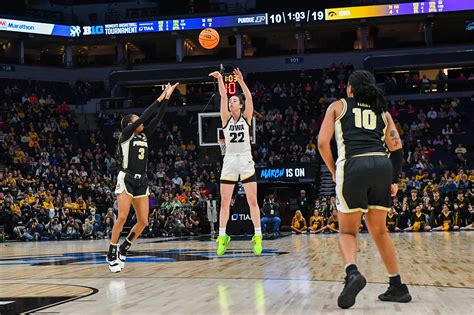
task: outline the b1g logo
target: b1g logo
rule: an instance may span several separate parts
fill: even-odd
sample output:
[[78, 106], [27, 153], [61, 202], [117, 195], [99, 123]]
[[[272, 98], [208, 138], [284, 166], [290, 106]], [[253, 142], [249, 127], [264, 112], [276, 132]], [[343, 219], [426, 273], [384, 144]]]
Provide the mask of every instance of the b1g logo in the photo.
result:
[[99, 35], [104, 34], [104, 26], [98, 25], [100, 26], [84, 26], [83, 29], [83, 35]]

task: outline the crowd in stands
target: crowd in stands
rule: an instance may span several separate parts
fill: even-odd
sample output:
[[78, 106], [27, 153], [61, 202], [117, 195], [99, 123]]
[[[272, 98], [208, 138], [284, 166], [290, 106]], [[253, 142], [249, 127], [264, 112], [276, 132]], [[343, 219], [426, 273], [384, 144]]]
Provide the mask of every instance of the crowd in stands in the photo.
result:
[[430, 80], [426, 75], [421, 75], [417, 72], [410, 73], [409, 72], [386, 74], [378, 76], [378, 81], [383, 84], [387, 94], [418, 93], [436, 92], [440, 93], [448, 91], [468, 91], [474, 89], [474, 69], [464, 69], [456, 71], [450, 71], [448, 76], [443, 70], [439, 70], [435, 78]]
[[[97, 117], [98, 129], [91, 131], [83, 131], [79, 129], [70, 105], [59, 95], [54, 94], [57, 88], [45, 89], [46, 84], [35, 83], [34, 88], [21, 87], [10, 81], [1, 90], [0, 121], [0, 164], [4, 167], [0, 174], [0, 224], [9, 238], [27, 240], [109, 238], [116, 215], [114, 191], [118, 169], [115, 153], [118, 138], [120, 115], [99, 113]], [[389, 108], [405, 145], [405, 166], [392, 216], [396, 217], [396, 228], [402, 230], [429, 230], [446, 226], [440, 216], [445, 204], [453, 217], [448, 229], [463, 228], [472, 224], [473, 187], [474, 173], [469, 164], [473, 157], [471, 136], [472, 124], [472, 110], [467, 99], [454, 99], [418, 101], [390, 101]], [[212, 232], [215, 228], [209, 225], [209, 208], [218, 198], [218, 188], [221, 163], [200, 150], [196, 143], [197, 118], [195, 114], [182, 110], [177, 113], [169, 113], [150, 141], [148, 176], [150, 183], [150, 219], [144, 236], [181, 236]], [[317, 136], [327, 105], [345, 95], [347, 79], [353, 66], [340, 64], [321, 70], [292, 73], [281, 76], [273, 74], [248, 75], [256, 110], [260, 113], [257, 125], [257, 143], [253, 148], [257, 167], [271, 166], [289, 162], [302, 163], [318, 162]], [[282, 222], [296, 232], [336, 232], [338, 228], [334, 197], [312, 199], [302, 194], [300, 211], [291, 222]], [[280, 227], [277, 216], [264, 206], [262, 218], [271, 217], [270, 225]], [[86, 95], [91, 87], [79, 83], [75, 88]], [[275, 83], [277, 77], [283, 79]]]

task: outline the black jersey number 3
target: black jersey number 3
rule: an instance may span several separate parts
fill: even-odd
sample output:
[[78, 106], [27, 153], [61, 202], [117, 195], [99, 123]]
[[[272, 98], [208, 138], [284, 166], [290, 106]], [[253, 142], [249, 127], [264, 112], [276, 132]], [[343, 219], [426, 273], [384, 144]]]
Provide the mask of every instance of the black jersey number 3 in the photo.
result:
[[239, 132], [237, 133], [230, 133], [230, 138], [231, 136], [230, 142], [233, 143], [243, 143], [244, 141], [244, 132]]
[[143, 148], [139, 148], [138, 153], [139, 151], [138, 158], [141, 160], [145, 159], [144, 158], [145, 149]]
[[377, 117], [375, 113], [372, 110], [368, 109], [363, 110], [360, 108], [353, 108], [352, 112], [353, 111], [355, 119], [355, 126], [358, 128], [363, 128], [369, 130], [374, 130], [376, 127], [377, 121]]

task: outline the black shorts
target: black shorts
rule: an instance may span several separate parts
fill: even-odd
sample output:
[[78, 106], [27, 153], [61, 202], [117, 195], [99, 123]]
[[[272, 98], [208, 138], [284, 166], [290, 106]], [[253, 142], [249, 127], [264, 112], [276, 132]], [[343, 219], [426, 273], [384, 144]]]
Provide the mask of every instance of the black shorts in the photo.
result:
[[338, 163], [336, 171], [336, 187], [337, 209], [342, 212], [347, 213], [355, 212], [359, 211], [366, 212], [371, 209], [389, 210], [391, 203], [392, 165], [390, 159], [385, 156], [376, 155], [353, 157]]
[[117, 178], [117, 183], [115, 191], [116, 194], [120, 194], [124, 191], [130, 196], [134, 198], [146, 197], [149, 195], [148, 182], [147, 177], [145, 174], [140, 177], [127, 173], [120, 171]]

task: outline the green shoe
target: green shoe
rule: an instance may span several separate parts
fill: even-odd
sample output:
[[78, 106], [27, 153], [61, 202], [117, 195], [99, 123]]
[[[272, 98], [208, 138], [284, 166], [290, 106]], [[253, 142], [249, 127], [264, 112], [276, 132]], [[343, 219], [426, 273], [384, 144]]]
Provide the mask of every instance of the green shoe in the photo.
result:
[[254, 254], [259, 255], [261, 255], [263, 249], [262, 246], [262, 236], [253, 236], [252, 240], [253, 244], [253, 250]]
[[221, 256], [226, 252], [227, 246], [227, 245], [231, 240], [230, 236], [226, 235], [224, 237], [220, 236], [219, 235], [216, 241], [218, 244], [217, 255]]

